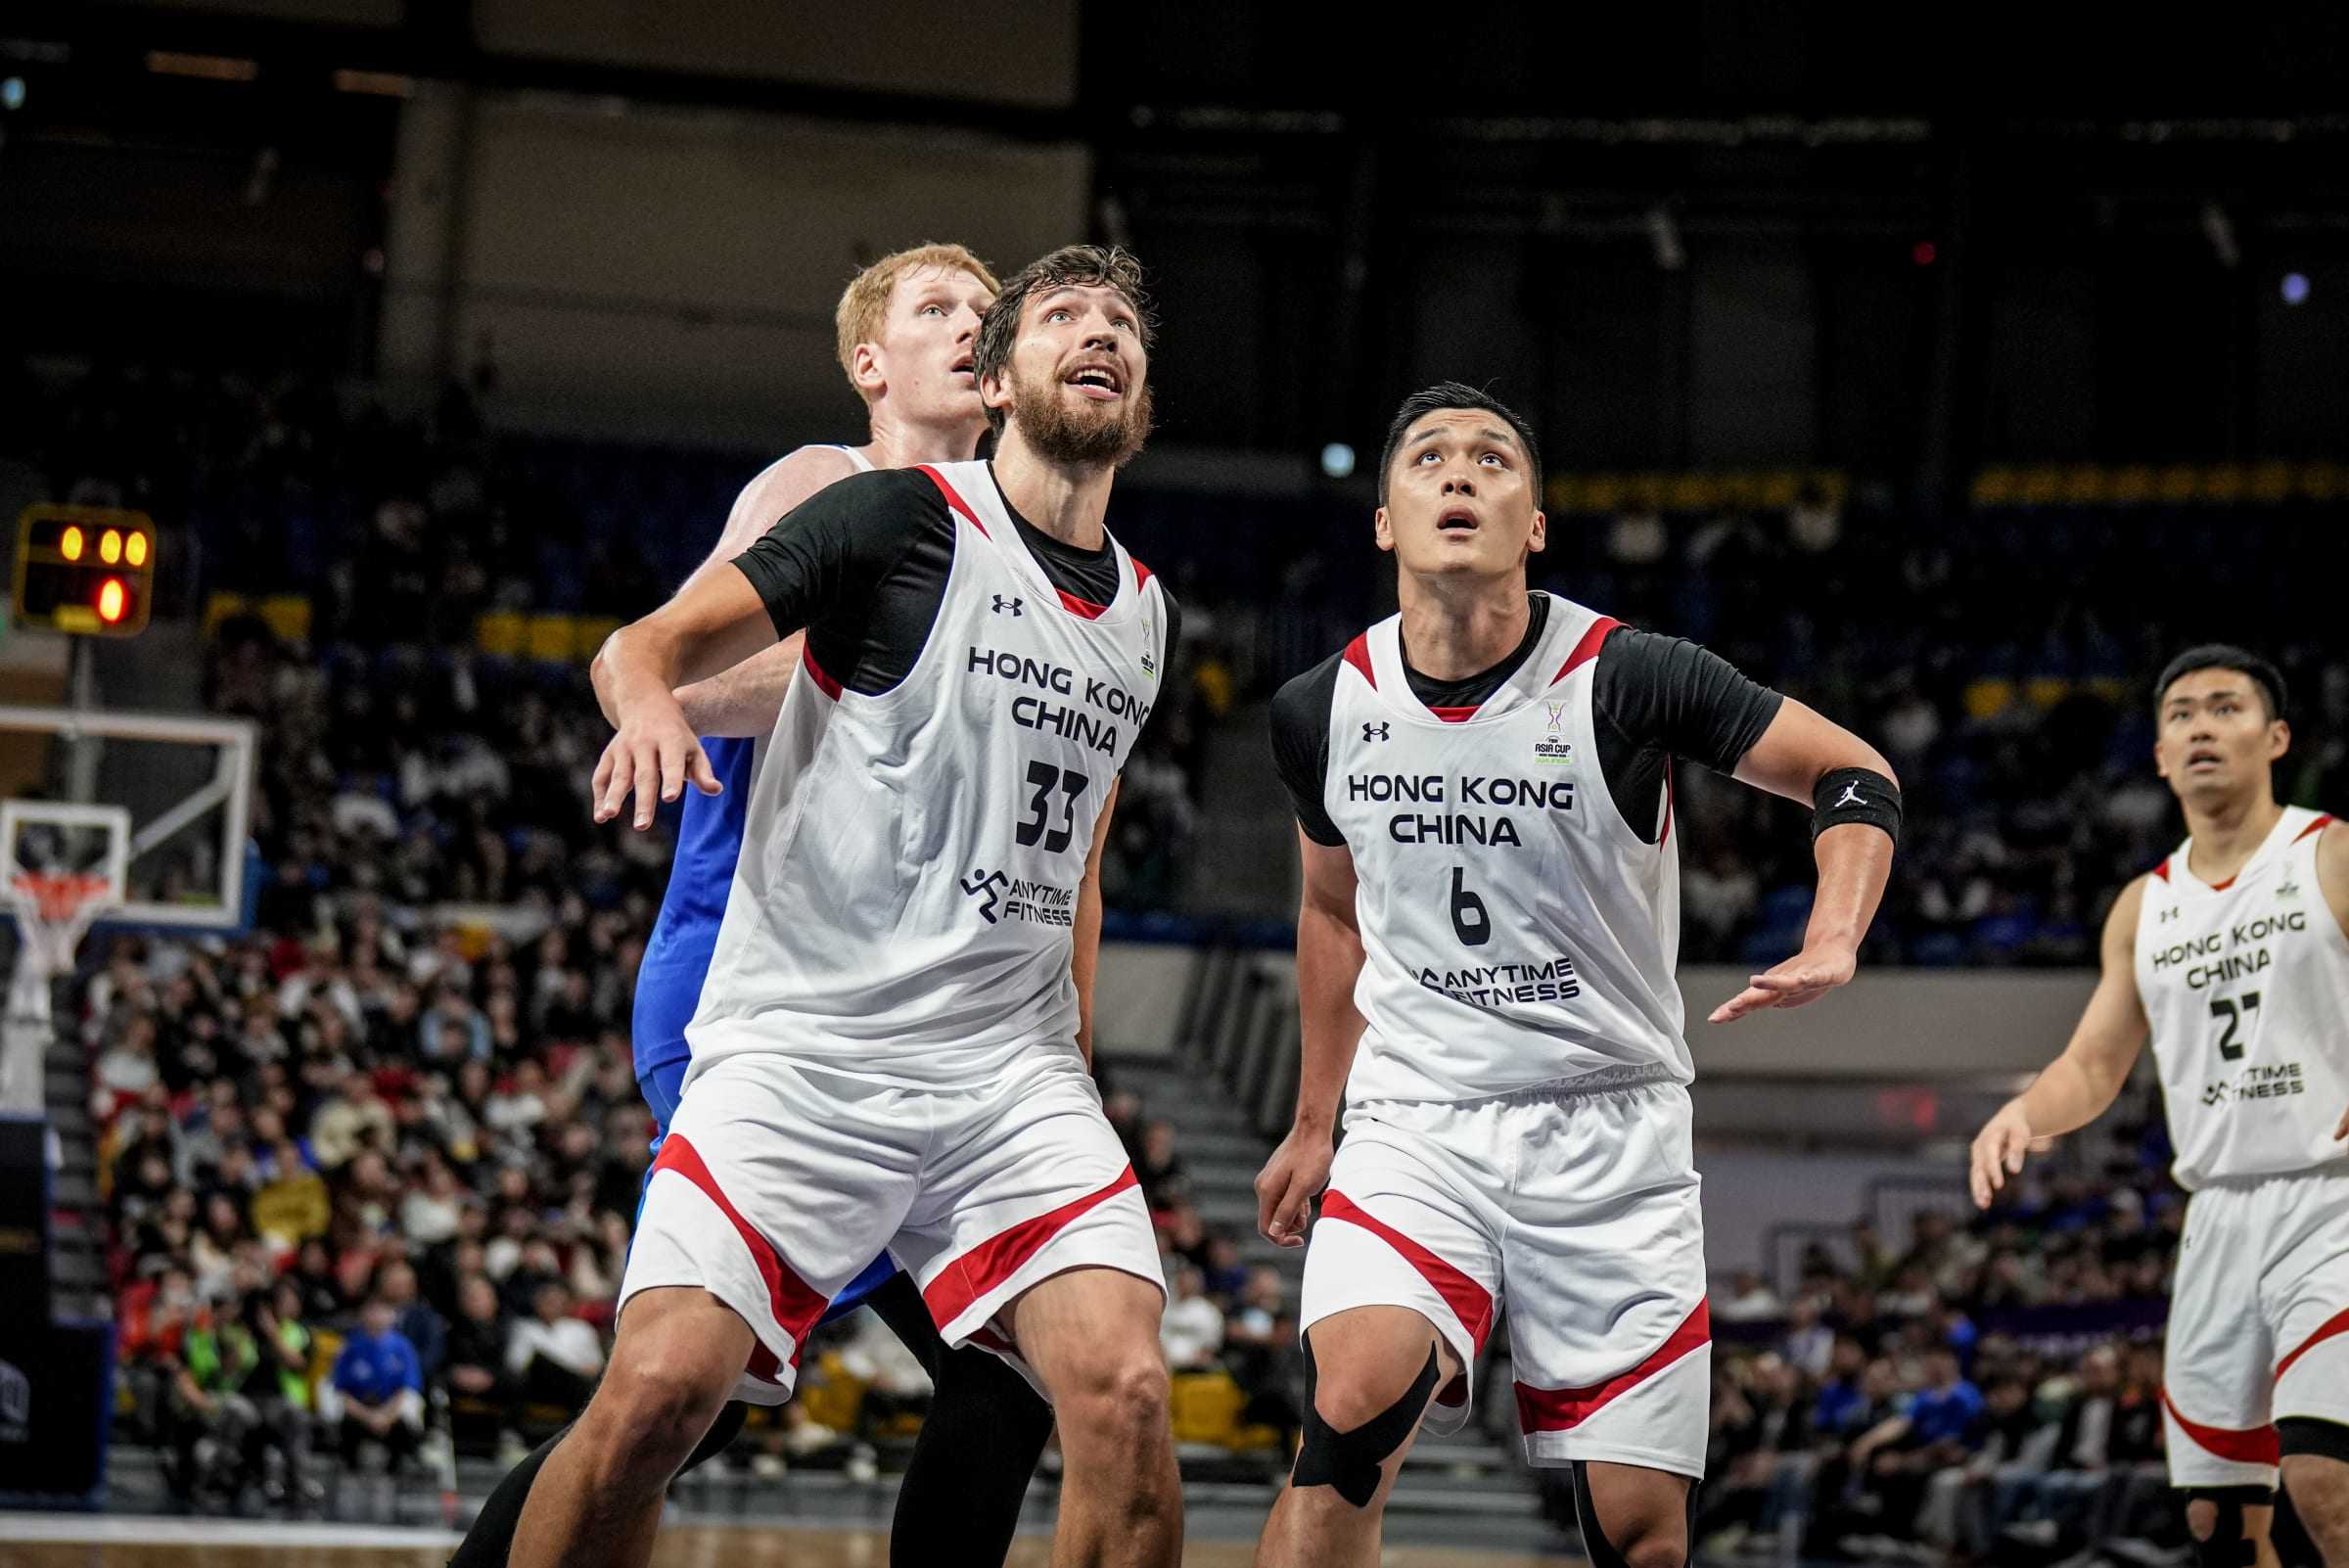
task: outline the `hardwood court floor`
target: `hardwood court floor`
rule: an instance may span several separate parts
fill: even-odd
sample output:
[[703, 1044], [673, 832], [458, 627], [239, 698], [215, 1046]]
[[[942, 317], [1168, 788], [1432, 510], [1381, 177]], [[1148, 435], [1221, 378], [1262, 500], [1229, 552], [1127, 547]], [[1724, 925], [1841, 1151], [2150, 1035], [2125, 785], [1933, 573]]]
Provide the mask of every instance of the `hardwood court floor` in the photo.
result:
[[[125, 1540], [12, 1541], [8, 1514], [0, 1513], [0, 1568], [443, 1568], [449, 1547], [442, 1540], [429, 1546], [346, 1546], [294, 1542], [276, 1545], [240, 1530], [238, 1539], [207, 1543], [175, 1535], [165, 1543]], [[785, 1527], [681, 1527], [663, 1532], [654, 1568], [887, 1568], [886, 1536], [877, 1532], [803, 1530]], [[1389, 1546], [1381, 1568], [1558, 1568], [1581, 1561], [1569, 1556], [1417, 1546]], [[1184, 1568], [1249, 1568], [1252, 1542], [1197, 1542], [1185, 1548]], [[1023, 1536], [1016, 1544], [1005, 1568], [1046, 1568], [1050, 1542], [1042, 1536]], [[130, 1521], [112, 1520], [108, 1535], [118, 1535]]]

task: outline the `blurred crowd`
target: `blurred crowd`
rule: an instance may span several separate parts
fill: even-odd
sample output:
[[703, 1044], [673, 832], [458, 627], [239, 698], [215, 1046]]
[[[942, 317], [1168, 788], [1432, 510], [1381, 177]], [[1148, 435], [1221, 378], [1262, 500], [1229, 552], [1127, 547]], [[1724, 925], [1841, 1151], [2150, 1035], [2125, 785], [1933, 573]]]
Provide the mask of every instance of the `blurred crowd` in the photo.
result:
[[1752, 1271], [1737, 1274], [1713, 1296], [1716, 1344], [1712, 1445], [1697, 1532], [1715, 1555], [1881, 1562], [2045, 1564], [2098, 1555], [2150, 1564], [2186, 1560], [2183, 1517], [2163, 1469], [2160, 1331], [2185, 1215], [2185, 1195], [2162, 1175], [2167, 1160], [2150, 1101], [2134, 1089], [2099, 1158], [2033, 1173], [2008, 1184], [1990, 1211], [1961, 1218], [1929, 1207], [1913, 1215], [1907, 1244], [1893, 1247], [1867, 1219], [1804, 1248], [1784, 1296]]

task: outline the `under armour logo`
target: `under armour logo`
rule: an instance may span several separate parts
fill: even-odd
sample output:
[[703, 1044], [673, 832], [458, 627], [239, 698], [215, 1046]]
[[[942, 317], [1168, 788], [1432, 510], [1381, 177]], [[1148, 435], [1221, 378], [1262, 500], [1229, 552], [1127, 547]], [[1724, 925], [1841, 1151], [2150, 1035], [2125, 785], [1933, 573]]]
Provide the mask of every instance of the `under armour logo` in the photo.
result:
[[1390, 725], [1385, 722], [1372, 723], [1365, 721], [1362, 725], [1364, 742], [1385, 741], [1390, 738]]
[[963, 892], [974, 897], [985, 897], [978, 913], [990, 924], [996, 923], [999, 895], [996, 890], [1009, 882], [1007, 874], [1000, 870], [983, 872], [974, 867], [973, 873], [959, 880]]
[[2160, 922], [2167, 922], [2178, 917], [2180, 911], [2177, 906], [2170, 906], [2159, 911], [2158, 918]]
[[1837, 809], [1847, 806], [1865, 806], [1865, 799], [1859, 794], [1856, 784], [1848, 782], [1841, 797], [1834, 803], [1830, 809]]
[[991, 595], [993, 612], [997, 614], [1007, 613], [1016, 618], [1023, 615], [1024, 598], [1016, 597], [1007, 598], [999, 593]]

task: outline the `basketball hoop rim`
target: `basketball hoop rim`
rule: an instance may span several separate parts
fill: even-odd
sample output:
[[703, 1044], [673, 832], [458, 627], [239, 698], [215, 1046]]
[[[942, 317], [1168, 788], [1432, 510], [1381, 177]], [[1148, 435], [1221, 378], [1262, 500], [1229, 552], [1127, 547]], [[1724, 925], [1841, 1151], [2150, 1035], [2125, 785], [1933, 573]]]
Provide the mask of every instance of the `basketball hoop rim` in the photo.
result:
[[98, 902], [113, 891], [112, 881], [104, 874], [89, 872], [18, 871], [10, 876], [11, 904], [22, 914], [28, 912], [47, 925], [64, 927], [96, 914]]

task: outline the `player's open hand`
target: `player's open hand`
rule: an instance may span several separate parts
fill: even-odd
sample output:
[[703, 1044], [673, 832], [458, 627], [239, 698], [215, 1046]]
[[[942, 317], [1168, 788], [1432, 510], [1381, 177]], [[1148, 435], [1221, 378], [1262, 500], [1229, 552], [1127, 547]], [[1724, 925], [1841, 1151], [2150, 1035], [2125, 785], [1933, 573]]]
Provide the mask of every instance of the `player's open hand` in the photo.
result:
[[622, 723], [603, 753], [592, 777], [593, 818], [599, 825], [617, 817], [632, 793], [636, 802], [632, 826], [640, 830], [650, 827], [658, 803], [678, 801], [688, 780], [707, 797], [723, 791], [701, 744], [672, 699], [664, 708]]
[[1970, 1148], [1970, 1188], [1977, 1207], [1987, 1209], [2009, 1176], [2020, 1175], [2034, 1134], [2019, 1102], [2011, 1102], [2000, 1110], [1983, 1128]]
[[1331, 1133], [1327, 1130], [1293, 1127], [1255, 1180], [1261, 1233], [1273, 1244], [1286, 1248], [1304, 1246], [1312, 1200], [1326, 1186], [1332, 1158]]
[[1849, 982], [1856, 973], [1856, 950], [1840, 945], [1812, 946], [1763, 973], [1752, 976], [1747, 988], [1716, 1008], [1709, 1016], [1709, 1023], [1727, 1023], [1759, 1009], [1799, 1007]]

